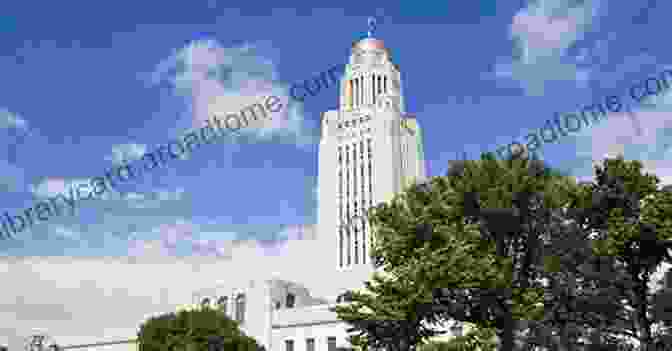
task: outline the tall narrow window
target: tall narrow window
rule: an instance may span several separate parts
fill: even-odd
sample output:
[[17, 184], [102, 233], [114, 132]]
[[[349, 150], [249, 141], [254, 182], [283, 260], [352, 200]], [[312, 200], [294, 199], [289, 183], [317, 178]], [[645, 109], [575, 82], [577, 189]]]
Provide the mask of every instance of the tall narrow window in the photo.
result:
[[306, 341], [306, 351], [315, 351], [315, 339], [313, 338], [307, 338]]
[[364, 76], [360, 76], [362, 77], [359, 77], [359, 104], [360, 106], [364, 104]]
[[359, 263], [359, 239], [358, 241], [359, 233], [358, 227], [355, 223], [354, 229], [355, 235], [355, 257], [354, 261], [356, 265], [357, 264]]
[[336, 337], [328, 337], [327, 340], [327, 351], [336, 351]]
[[354, 96], [354, 100], [353, 98], [354, 103], [354, 107], [357, 107], [358, 105], [359, 100], [358, 98], [359, 86], [357, 78], [353, 78], [354, 88], [353, 92]]
[[342, 197], [343, 179], [342, 174], [343, 174], [342, 169], [339, 169], [338, 176], [339, 174], [339, 197]]
[[381, 85], [382, 77], [380, 76], [378, 76], [378, 93], [381, 94], [382, 92], [382, 83]]
[[294, 341], [292, 340], [285, 340], [285, 351], [294, 351]]
[[293, 308], [295, 305], [295, 295], [290, 293], [288, 293], [286, 297], [286, 307], [289, 308]]
[[353, 88], [352, 92], [353, 96], [352, 98], [353, 104], [353, 108], [357, 106], [357, 80], [355, 79], [352, 80]]
[[353, 146], [353, 190], [353, 196], [356, 197], [357, 191], [357, 171], [356, 173], [357, 168], [357, 164], [356, 159], [357, 161], [356, 152], [356, 143], [354, 143]]
[[387, 76], [385, 76], [383, 81], [384, 83], [383, 91], [387, 94], [388, 93], [387, 84]]
[[373, 98], [373, 102], [374, 106], [376, 104], [377, 88], [377, 76], [379, 75], [374, 74], [372, 77], [373, 84], [372, 85]]
[[344, 242], [343, 231], [343, 227], [339, 228], [339, 266], [342, 267], [343, 267], [343, 256], [344, 250], [343, 246]]
[[358, 107], [362, 107], [361, 106], [363, 103], [363, 98], [362, 100], [363, 94], [363, 89], [364, 91], [363, 82], [363, 76], [362, 78], [361, 76], [357, 78], [358, 84]]
[[228, 297], [226, 296], [221, 296], [217, 301], [217, 305], [219, 310], [224, 313], [226, 314], [227, 313]]
[[352, 240], [351, 239], [351, 235], [350, 228], [348, 227], [346, 227], [347, 241], [347, 265], [350, 266], [351, 264], [351, 244]]
[[362, 221], [362, 263], [365, 264], [366, 262], [366, 256], [367, 236], [367, 227], [366, 223], [367, 221], [366, 219]]
[[245, 302], [246, 304], [245, 294], [239, 294], [236, 298], [236, 320], [242, 324], [243, 322], [244, 324], [245, 308]]
[[211, 303], [211, 299], [207, 297], [206, 297], [201, 300], [201, 307], [204, 308], [209, 308]]
[[371, 75], [371, 85], [370, 89], [371, 93], [372, 103], [375, 104], [375, 75]]
[[348, 90], [346, 93], [346, 102], [349, 109], [352, 109], [353, 105], [353, 81], [351, 78], [348, 82]]

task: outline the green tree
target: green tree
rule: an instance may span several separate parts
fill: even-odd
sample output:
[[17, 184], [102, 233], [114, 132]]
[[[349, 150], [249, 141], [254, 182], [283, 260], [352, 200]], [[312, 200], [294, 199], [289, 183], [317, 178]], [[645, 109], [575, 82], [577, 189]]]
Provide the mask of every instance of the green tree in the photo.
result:
[[[629, 289], [624, 271], [615, 266], [613, 258], [597, 256], [593, 251], [593, 244], [589, 231], [583, 230], [577, 222], [571, 220], [572, 207], [567, 208], [552, 215], [557, 217], [548, 228], [549, 240], [544, 243], [544, 267], [541, 277], [546, 280], [543, 317], [530, 324], [531, 332], [526, 342], [539, 346], [553, 345], [560, 350], [578, 350], [580, 346], [586, 346], [585, 342], [579, 339], [588, 339], [590, 330], [601, 329], [622, 330], [625, 311], [621, 303], [622, 289]], [[574, 195], [579, 197], [585, 185], [580, 188]]]
[[420, 306], [426, 302], [427, 298], [423, 296], [423, 292], [417, 289], [415, 282], [408, 280], [374, 274], [372, 280], [365, 282], [365, 291], [351, 291], [347, 292], [344, 300], [349, 303], [332, 308], [341, 320], [348, 322], [352, 326], [348, 330], [351, 343], [364, 349], [373, 348], [385, 348], [389, 350], [400, 351], [411, 350], [424, 339], [438, 334], [438, 331], [428, 326], [425, 322], [432, 322], [422, 315]]
[[430, 341], [422, 345], [418, 349], [418, 351], [495, 351], [497, 345], [494, 340], [495, 330], [476, 327], [470, 330], [465, 334], [460, 336], [456, 336], [446, 341]]
[[659, 188], [657, 176], [643, 173], [641, 163], [634, 161], [627, 162], [620, 158], [605, 160], [602, 166], [596, 167], [594, 182], [582, 183], [564, 214], [565, 219], [552, 229], [551, 244], [546, 248], [545, 257], [546, 264], [545, 275], [549, 282], [544, 316], [535, 326], [534, 344], [545, 344], [539, 340], [555, 338], [561, 350], [631, 350], [635, 348], [629, 340], [637, 340], [641, 350], [651, 350], [652, 345], [669, 350], [669, 329], [660, 325], [670, 321], [671, 299], [669, 290], [660, 290], [654, 294], [650, 289], [652, 274], [663, 261], [669, 261], [668, 251], [672, 212], [670, 192]]
[[578, 199], [575, 217], [584, 230], [595, 234], [594, 250], [599, 256], [610, 258], [615, 266], [622, 270], [621, 279], [611, 282], [612, 287], [620, 288], [621, 303], [628, 307], [627, 322], [623, 326], [622, 331], [629, 336], [638, 340], [642, 351], [651, 351], [653, 346], [660, 343], [656, 325], [671, 319], [663, 313], [658, 313], [668, 300], [666, 290], [653, 295], [651, 288], [653, 274], [663, 262], [672, 262], [672, 258], [668, 251], [672, 246], [672, 193], [660, 187], [658, 176], [644, 172], [640, 161], [626, 161], [621, 157], [613, 159], [606, 159], [601, 166], [597, 166], [595, 179], [582, 198]]
[[[596, 168], [595, 182], [577, 185], [574, 179], [555, 172], [537, 160], [520, 157], [499, 161], [486, 154], [481, 160], [455, 162], [445, 177], [436, 177], [422, 184], [417, 184], [387, 203], [372, 209], [368, 215], [376, 234], [371, 259], [394, 284], [410, 284], [416, 292], [409, 306], [415, 306], [418, 318], [424, 321], [442, 321], [455, 320], [474, 324], [481, 331], [497, 331], [503, 350], [512, 350], [515, 334], [520, 348], [527, 350], [536, 345], [555, 350], [575, 350], [628, 349], [626, 338], [636, 339], [645, 345], [661, 345], [672, 326], [672, 298], [668, 288], [652, 295], [646, 288], [653, 272], [667, 257], [672, 224], [672, 196], [669, 189], [659, 189], [656, 176], [642, 173], [641, 163], [620, 160], [605, 160], [605, 166]], [[371, 306], [382, 294], [378, 292], [369, 297]], [[467, 345], [465, 338], [455, 338], [453, 344]], [[395, 291], [388, 290], [385, 299], [392, 302]], [[397, 295], [397, 301], [408, 300], [408, 296]], [[387, 333], [394, 329], [387, 325]]]
[[140, 326], [138, 334], [138, 343], [143, 351], [212, 351], [216, 350], [229, 351], [260, 351], [264, 349], [252, 338], [240, 331], [238, 323], [230, 319], [221, 311], [205, 307], [188, 311], [181, 311], [177, 313], [168, 313], [150, 318]]
[[[490, 154], [477, 161], [466, 161], [453, 165], [447, 177], [435, 177], [426, 183], [416, 185], [386, 204], [382, 204], [371, 210], [370, 217], [376, 236], [372, 254], [374, 263], [385, 272], [398, 279], [415, 282], [418, 295], [428, 300], [417, 312], [426, 319], [455, 320], [472, 323], [485, 330], [495, 328], [502, 332], [507, 324], [504, 318], [508, 315], [520, 320], [535, 318], [543, 308], [542, 300], [543, 294], [534, 268], [540, 266], [539, 237], [547, 209], [564, 206], [569, 198], [566, 193], [572, 182], [542, 167], [540, 162], [525, 160], [496, 161]], [[531, 220], [524, 223], [526, 232], [537, 235], [513, 235], [521, 226], [520, 218], [535, 216], [535, 228], [529, 229]], [[526, 282], [517, 286], [510, 286], [515, 274], [518, 282]]]

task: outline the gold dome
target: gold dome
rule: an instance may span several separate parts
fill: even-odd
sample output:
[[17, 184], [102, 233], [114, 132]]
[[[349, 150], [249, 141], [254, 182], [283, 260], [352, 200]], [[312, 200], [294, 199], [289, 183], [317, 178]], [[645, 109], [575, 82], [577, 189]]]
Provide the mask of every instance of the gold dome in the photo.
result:
[[389, 53], [385, 46], [383, 41], [378, 39], [368, 37], [361, 40], [353, 44], [353, 51], [357, 50], [368, 51], [382, 50]]

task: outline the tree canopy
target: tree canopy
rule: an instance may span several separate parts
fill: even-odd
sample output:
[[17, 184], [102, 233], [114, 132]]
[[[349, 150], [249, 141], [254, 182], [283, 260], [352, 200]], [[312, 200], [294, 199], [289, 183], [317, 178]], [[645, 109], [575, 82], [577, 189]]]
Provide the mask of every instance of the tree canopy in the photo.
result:
[[138, 334], [138, 343], [143, 351], [259, 351], [263, 351], [263, 347], [258, 344], [253, 338], [246, 335], [240, 330], [237, 322], [229, 318], [221, 311], [206, 307], [169, 313], [150, 318], [141, 324]]
[[[486, 154], [479, 160], [465, 160], [453, 163], [447, 174], [413, 186], [390, 202], [379, 205], [368, 213], [376, 237], [370, 255], [382, 274], [365, 284], [365, 292], [353, 294], [350, 305], [335, 307], [339, 317], [351, 323], [358, 341], [374, 347], [389, 345], [405, 350], [415, 349], [437, 331], [426, 326], [453, 320], [474, 324], [474, 332], [454, 340], [453, 344], [474, 347], [474, 343], [486, 344], [493, 333], [497, 333], [504, 351], [535, 346], [549, 347], [554, 350], [581, 350], [630, 347], [638, 343], [649, 348], [662, 345], [666, 328], [671, 322], [672, 301], [667, 290], [651, 291], [652, 275], [662, 262], [672, 260], [667, 251], [672, 233], [672, 192], [660, 186], [657, 176], [644, 172], [641, 163], [620, 158], [608, 159], [595, 169], [595, 180], [580, 184], [573, 178], [555, 171], [539, 160], [523, 157], [500, 160]], [[401, 333], [400, 324], [389, 323], [395, 319], [405, 321], [406, 330]]]

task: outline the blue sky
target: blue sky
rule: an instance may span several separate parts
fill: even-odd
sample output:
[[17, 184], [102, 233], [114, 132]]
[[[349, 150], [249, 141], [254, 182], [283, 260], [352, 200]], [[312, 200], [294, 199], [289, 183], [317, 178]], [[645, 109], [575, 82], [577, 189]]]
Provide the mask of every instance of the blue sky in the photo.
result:
[[[368, 16], [377, 16], [376, 37], [384, 41], [401, 70], [408, 112], [415, 113], [424, 132], [424, 146], [429, 176], [443, 175], [449, 161], [466, 152], [469, 158], [525, 135], [528, 130], [538, 128], [556, 112], [571, 112], [608, 94], [625, 95], [631, 85], [670, 66], [672, 51], [664, 42], [671, 5], [662, 1], [634, 2], [554, 0], [540, 1], [446, 1], [427, 4], [341, 1], [342, 8], [314, 8], [314, 2], [297, 2], [272, 9], [269, 3], [194, 0], [187, 2], [11, 2], [0, 11], [0, 158], [0, 208], [13, 213], [71, 185], [101, 174], [121, 159], [135, 157], [198, 126], [212, 113], [235, 111], [271, 92], [286, 99], [289, 86], [347, 61], [352, 43], [366, 35]], [[232, 263], [245, 252], [254, 257], [289, 257], [292, 245], [303, 245], [315, 238], [317, 159], [320, 114], [337, 106], [337, 90], [334, 86], [300, 103], [293, 101], [268, 124], [204, 147], [137, 183], [125, 185], [104, 199], [82, 203], [74, 216], [54, 218], [19, 234], [15, 241], [0, 241], [0, 253], [12, 268], [24, 260], [48, 257], [70, 267], [90, 264], [90, 259], [159, 260], [207, 259]], [[542, 158], [580, 178], [590, 174], [591, 163], [607, 154], [623, 153], [627, 158], [644, 160], [646, 167], [668, 181], [672, 178], [670, 150], [672, 96], [665, 91], [642, 106], [633, 106], [634, 114], [616, 113], [600, 124], [543, 147]]]
[[[465, 151], [471, 157], [514, 139], [528, 129], [540, 127], [554, 112], [569, 111], [610, 91], [623, 92], [629, 83], [661, 69], [666, 51], [653, 35], [666, 4], [649, 11], [650, 24], [631, 24], [630, 19], [642, 8], [594, 2], [570, 7], [565, 4], [539, 6], [485, 1], [456, 5], [381, 7], [377, 4], [337, 9], [306, 8], [303, 4], [272, 9], [262, 6], [225, 7], [213, 1], [166, 5], [125, 3], [56, 5], [36, 13], [30, 2], [8, 8], [1, 16], [0, 105], [8, 115], [25, 121], [24, 128], [5, 128], [2, 182], [6, 190], [0, 204], [11, 213], [32, 205], [42, 194], [60, 192], [62, 185], [96, 176], [111, 167], [115, 153], [132, 158], [183, 133], [207, 114], [207, 102], [226, 93], [217, 110], [236, 111], [223, 104], [235, 105], [254, 93], [240, 91], [247, 82], [257, 80], [281, 90], [346, 61], [352, 43], [367, 34], [367, 15], [379, 18], [376, 36], [385, 41], [402, 73], [409, 112], [416, 113], [423, 129], [429, 175], [442, 175], [448, 160]], [[317, 124], [321, 112], [336, 107], [337, 91], [334, 87], [293, 106], [278, 126], [205, 147], [136, 184], [128, 185], [107, 200], [82, 203], [76, 216], [52, 219], [18, 235], [18, 241], [0, 243], [0, 252], [7, 255], [123, 256], [128, 253], [130, 235], [133, 244], [155, 239], [156, 227], [183, 222], [192, 223], [197, 232], [226, 232], [226, 239], [282, 240], [286, 227], [316, 222]], [[545, 147], [544, 157], [559, 167], [575, 168], [577, 161], [572, 138], [564, 138], [557, 147]], [[174, 254], [187, 255], [201, 246], [179, 248]], [[194, 240], [218, 240], [222, 236], [204, 235]], [[218, 72], [214, 78], [203, 75], [204, 68]]]

